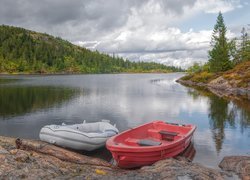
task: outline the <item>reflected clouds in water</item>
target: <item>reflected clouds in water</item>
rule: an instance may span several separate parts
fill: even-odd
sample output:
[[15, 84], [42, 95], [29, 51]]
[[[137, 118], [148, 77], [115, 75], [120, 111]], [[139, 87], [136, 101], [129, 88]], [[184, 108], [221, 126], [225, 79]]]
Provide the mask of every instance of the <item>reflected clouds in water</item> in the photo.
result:
[[[65, 122], [69, 124], [74, 123], [79, 123], [85, 120], [92, 122], [107, 119], [116, 124], [120, 131], [154, 120], [159, 120], [170, 121], [178, 123], [183, 123], [195, 124], [197, 128], [194, 139], [194, 144], [196, 151], [194, 161], [205, 163], [210, 166], [217, 164], [223, 156], [233, 154], [244, 154], [249, 153], [250, 145], [250, 131], [249, 127], [250, 123], [249, 119], [250, 115], [249, 102], [232, 102], [218, 97], [208, 92], [185, 87], [174, 81], [184, 75], [180, 73], [174, 73], [172, 74], [125, 74], [103, 75], [83, 75], [61, 76], [31, 76], [25, 77], [19, 76], [19, 79], [26, 79], [23, 81], [14, 83], [26, 88], [1, 89], [1, 97], [5, 98], [4, 103], [2, 107], [7, 108], [11, 97], [16, 97], [13, 106], [8, 108], [11, 110], [3, 110], [0, 119], [0, 134], [30, 138], [38, 138], [38, 134], [41, 127], [47, 124], [58, 124]], [[13, 115], [6, 121], [2, 121], [4, 114], [8, 112]], [[19, 112], [18, 107], [28, 98], [27, 104], [32, 104], [23, 106]]]

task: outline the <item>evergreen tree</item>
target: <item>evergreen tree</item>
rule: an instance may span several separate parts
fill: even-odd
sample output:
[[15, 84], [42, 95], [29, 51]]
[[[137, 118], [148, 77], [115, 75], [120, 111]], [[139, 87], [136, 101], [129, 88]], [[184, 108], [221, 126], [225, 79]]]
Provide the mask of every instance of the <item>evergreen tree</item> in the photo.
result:
[[215, 24], [212, 36], [211, 42], [212, 50], [209, 51], [209, 59], [210, 71], [215, 72], [225, 71], [231, 68], [231, 64], [229, 56], [229, 48], [228, 41], [226, 37], [226, 33], [227, 29], [224, 23], [224, 20], [221, 12], [219, 12], [219, 15], [218, 15], [216, 24]]
[[230, 60], [232, 61], [232, 66], [233, 66], [237, 65], [240, 61], [240, 57], [239, 52], [237, 47], [236, 42], [237, 39], [235, 38], [231, 40], [228, 44], [229, 49], [229, 53], [231, 58]]
[[242, 33], [241, 38], [241, 43], [239, 52], [240, 54], [240, 62], [246, 61], [250, 60], [250, 40], [248, 38], [248, 33], [247, 33], [245, 28], [243, 26], [241, 33]]

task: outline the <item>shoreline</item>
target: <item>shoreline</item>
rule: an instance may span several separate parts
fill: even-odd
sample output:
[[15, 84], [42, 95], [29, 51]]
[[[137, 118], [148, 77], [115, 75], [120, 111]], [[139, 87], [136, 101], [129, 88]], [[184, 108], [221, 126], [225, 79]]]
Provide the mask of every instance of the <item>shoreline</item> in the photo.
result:
[[210, 73], [212, 72], [202, 71], [189, 74], [188, 74], [182, 77], [175, 81], [183, 85], [193, 87], [199, 87], [208, 89], [210, 91], [216, 95], [220, 97], [223, 97], [233, 99], [245, 99], [250, 100], [250, 61], [246, 61], [239, 64], [234, 67], [234, 68], [224, 72]]
[[115, 74], [161, 74], [178, 73], [184, 73], [182, 72], [122, 72], [106, 73], [83, 73], [79, 72], [78, 74], [78, 72], [74, 73], [63, 72], [60, 72], [56, 73], [0, 73], [0, 76], [9, 75], [7, 76], [23, 75], [28, 75], [26, 76], [33, 75], [39, 75], [44, 76], [49, 75], [47, 76], [58, 75], [95, 75], [110, 74], [110, 75]]
[[[223, 79], [219, 77], [219, 80], [213, 81], [212, 82], [212, 83], [194, 82], [190, 80], [182, 80], [181, 78], [175, 81], [185, 86], [192, 87], [197, 87], [204, 88], [208, 90], [214, 94], [220, 97], [223, 97], [231, 99], [245, 99], [250, 100], [250, 89], [247, 88], [233, 87], [228, 86], [228, 83]], [[224, 85], [225, 84], [227, 85]]]
[[131, 170], [121, 169], [103, 160], [87, 156], [58, 147], [38, 140], [20, 139], [0, 136], [0, 159], [2, 163], [0, 166], [0, 178], [7, 179], [34, 179], [32, 178], [59, 179], [63, 178], [66, 179], [133, 179], [177, 179], [181, 178], [192, 179], [221, 179], [238, 177], [244, 179], [250, 178], [250, 156], [232, 156], [224, 157], [219, 165], [220, 169], [206, 167], [198, 163], [194, 163], [187, 159], [181, 156], [174, 158], [170, 158], [159, 161], [150, 166], [145, 166], [139, 169]]

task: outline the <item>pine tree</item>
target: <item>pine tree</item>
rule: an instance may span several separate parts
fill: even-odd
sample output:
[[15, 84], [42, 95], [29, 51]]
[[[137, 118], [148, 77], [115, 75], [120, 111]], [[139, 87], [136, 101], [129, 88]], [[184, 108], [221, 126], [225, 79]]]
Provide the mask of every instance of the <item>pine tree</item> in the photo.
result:
[[240, 54], [240, 62], [246, 61], [250, 60], [250, 41], [248, 39], [248, 35], [245, 28], [243, 26], [241, 33], [242, 33], [241, 38], [241, 44], [239, 52]]
[[229, 56], [229, 50], [228, 41], [226, 37], [226, 33], [227, 29], [224, 23], [224, 20], [221, 12], [219, 12], [219, 15], [218, 15], [216, 24], [215, 24], [212, 36], [211, 42], [212, 50], [209, 51], [209, 59], [210, 71], [215, 72], [225, 71], [231, 68], [231, 64]]

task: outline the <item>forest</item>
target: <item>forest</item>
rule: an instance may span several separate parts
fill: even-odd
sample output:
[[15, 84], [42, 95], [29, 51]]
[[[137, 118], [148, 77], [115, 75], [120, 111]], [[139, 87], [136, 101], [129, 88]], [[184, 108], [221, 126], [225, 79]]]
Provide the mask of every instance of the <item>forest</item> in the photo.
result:
[[0, 73], [67, 73], [138, 73], [159, 72], [163, 73], [181, 71], [181, 68], [174, 67], [152, 62], [133, 62], [113, 55], [113, 56], [95, 51], [89, 50], [83, 47], [77, 46], [59, 37], [54, 37], [50, 35], [27, 30], [23, 28], [1, 25], [0, 28]]

